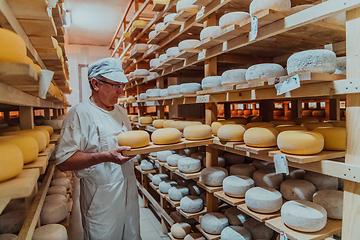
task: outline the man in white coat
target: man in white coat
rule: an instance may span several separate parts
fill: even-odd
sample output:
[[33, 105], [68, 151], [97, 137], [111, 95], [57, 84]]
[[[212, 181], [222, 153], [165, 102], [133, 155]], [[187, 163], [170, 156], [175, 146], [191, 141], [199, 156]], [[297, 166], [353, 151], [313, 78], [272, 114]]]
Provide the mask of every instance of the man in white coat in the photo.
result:
[[85, 240], [140, 240], [139, 208], [136, 181], [133, 165], [130, 157], [123, 157], [122, 151], [131, 149], [125, 146], [118, 146], [117, 137], [119, 133], [131, 130], [131, 126], [125, 110], [116, 104], [119, 96], [124, 90], [124, 85], [127, 81], [119, 61], [113, 58], [104, 58], [89, 65], [88, 74], [92, 94], [89, 99], [73, 107], [67, 114], [63, 124], [56, 154], [57, 167], [62, 171], [74, 171], [80, 179], [80, 204]]

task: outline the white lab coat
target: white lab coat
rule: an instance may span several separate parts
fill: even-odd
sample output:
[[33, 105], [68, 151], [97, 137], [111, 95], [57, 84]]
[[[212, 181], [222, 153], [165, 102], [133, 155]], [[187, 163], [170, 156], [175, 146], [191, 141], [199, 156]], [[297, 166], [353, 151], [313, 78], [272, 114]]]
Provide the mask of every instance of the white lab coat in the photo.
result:
[[[84, 239], [89, 240], [101, 239], [108, 240], [136, 240], [141, 239], [140, 234], [138, 195], [137, 192], [136, 180], [132, 161], [129, 161], [122, 165], [108, 162], [98, 164], [82, 170], [76, 171], [76, 175], [80, 178], [80, 205], [82, 216], [82, 220], [84, 231]], [[114, 111], [107, 111], [98, 107], [88, 99], [72, 108], [66, 116], [61, 133], [56, 154], [57, 165], [64, 162], [76, 152], [79, 151], [87, 153], [102, 152], [114, 148], [117, 144], [117, 137], [120, 132], [131, 130], [131, 126], [125, 110], [116, 104]]]

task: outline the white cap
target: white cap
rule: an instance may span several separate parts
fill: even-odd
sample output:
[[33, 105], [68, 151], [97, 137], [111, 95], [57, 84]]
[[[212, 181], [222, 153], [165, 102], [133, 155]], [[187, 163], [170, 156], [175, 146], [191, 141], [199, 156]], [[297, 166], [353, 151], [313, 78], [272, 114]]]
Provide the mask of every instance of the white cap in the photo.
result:
[[88, 70], [88, 79], [94, 78], [99, 75], [100, 75], [110, 80], [117, 82], [122, 82], [120, 83], [128, 82], [128, 80], [125, 75], [121, 64], [117, 59], [113, 58], [104, 58], [90, 64]]

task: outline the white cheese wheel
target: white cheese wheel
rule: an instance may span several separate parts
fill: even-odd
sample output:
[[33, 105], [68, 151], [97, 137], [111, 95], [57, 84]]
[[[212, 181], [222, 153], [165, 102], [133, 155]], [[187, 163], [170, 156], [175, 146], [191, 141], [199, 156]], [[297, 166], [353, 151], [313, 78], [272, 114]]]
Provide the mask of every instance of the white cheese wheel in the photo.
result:
[[232, 197], [243, 197], [245, 196], [245, 192], [251, 188], [254, 187], [254, 180], [247, 176], [237, 175], [232, 175], [227, 177], [223, 180], [223, 191], [228, 195]]
[[254, 127], [245, 131], [244, 136], [244, 141], [247, 146], [256, 147], [272, 147], [277, 145], [277, 137], [279, 133], [277, 129], [276, 128], [266, 127]]
[[253, 174], [256, 170], [256, 169], [253, 165], [247, 164], [235, 164], [231, 166], [230, 165], [229, 173], [230, 171], [230, 175], [240, 175], [247, 176], [251, 178], [252, 178]]
[[280, 191], [284, 199], [289, 200], [302, 200], [311, 201], [313, 196], [316, 191], [316, 187], [310, 182], [305, 180], [299, 179], [289, 179], [281, 183], [280, 187]]
[[174, 121], [170, 123], [170, 128], [174, 128], [180, 131], [181, 131], [180, 125], [185, 121]]
[[287, 131], [283, 131], [278, 135], [277, 144], [280, 150], [285, 153], [300, 155], [309, 155], [316, 154], [322, 151], [324, 144], [324, 139], [321, 134], [317, 132], [304, 131], [292, 130]]
[[234, 69], [232, 70], [228, 70], [222, 73], [221, 78], [221, 84], [223, 85], [235, 83], [246, 83], [246, 79], [245, 77], [247, 69]]
[[171, 123], [175, 121], [173, 120], [165, 120], [163, 126], [163, 128], [170, 128]]
[[202, 123], [198, 121], [185, 121], [186, 122], [182, 122], [180, 125], [180, 129], [178, 130], [183, 131], [187, 126], [196, 125], [202, 125]]
[[185, 240], [206, 240], [206, 238], [200, 233], [189, 233], [191, 234], [186, 235], [184, 239]]
[[171, 233], [174, 238], [183, 238], [188, 234], [190, 233], [191, 229], [191, 225], [187, 223], [175, 223], [171, 228]]
[[148, 45], [146, 44], [135, 44], [134, 46], [134, 50], [137, 52], [146, 52], [148, 49]]
[[277, 189], [279, 189], [281, 184], [283, 180], [283, 175], [281, 174], [277, 174], [274, 169], [270, 169], [264, 168], [265, 169], [260, 169], [254, 172], [253, 177], [255, 184], [255, 186], [260, 187], [269, 187]]
[[322, 206], [327, 212], [327, 217], [335, 219], [342, 219], [343, 207], [343, 193], [342, 191], [332, 190], [323, 190], [315, 193], [313, 197], [313, 202], [318, 204]]
[[245, 222], [248, 217], [247, 215], [242, 212], [236, 207], [231, 207], [225, 210], [224, 215], [228, 218], [229, 222], [229, 225], [238, 226], [242, 226], [244, 222]]
[[3, 240], [17, 240], [18, 238], [18, 236], [14, 234], [8, 233], [4, 234], [0, 234], [0, 239]]
[[59, 179], [55, 179], [51, 181], [50, 186], [63, 186], [67, 189], [69, 189], [71, 184], [70, 180], [67, 178], [57, 178]]
[[195, 159], [190, 157], [186, 157], [184, 158], [180, 158], [178, 161], [178, 170], [181, 172], [188, 173], [192, 173], [200, 171], [201, 167], [201, 162], [199, 159]]
[[160, 59], [156, 58], [155, 59], [151, 59], [149, 65], [150, 63], [150, 68], [155, 68], [160, 65]]
[[195, 183], [197, 182], [192, 182], [186, 187], [188, 187], [190, 195], [200, 196], [205, 190], [200, 187]]
[[173, 144], [181, 141], [181, 133], [178, 129], [174, 128], [165, 128], [161, 129], [158, 129], [153, 132], [151, 136], [152, 142], [155, 144], [160, 144], [158, 145], [165, 144]]
[[243, 226], [251, 232], [252, 238], [254, 240], [268, 240], [272, 239], [273, 235], [273, 231], [264, 224], [266, 223], [259, 222], [259, 221], [252, 218], [248, 218], [243, 225]]
[[150, 40], [151, 39], [154, 39], [155, 38], [157, 34], [155, 30], [153, 31], [151, 31], [148, 36]]
[[337, 57], [336, 61], [337, 63], [337, 68], [335, 72], [335, 74], [346, 74], [346, 57]]
[[152, 124], [153, 120], [153, 118], [149, 116], [143, 116], [145, 117], [140, 117], [139, 122], [141, 124]]
[[180, 85], [170, 85], [172, 86], [168, 86], [167, 91], [168, 89], [168, 94], [171, 95], [175, 95], [180, 94]]
[[180, 85], [180, 93], [196, 93], [196, 91], [198, 91], [202, 90], [201, 85], [200, 83], [184, 83]]
[[243, 141], [243, 137], [246, 129], [245, 128], [243, 125], [237, 124], [225, 124], [227, 125], [223, 125], [218, 129], [217, 134], [217, 135], [221, 141], [230, 141], [232, 142]]
[[173, 186], [175, 187], [171, 187], [168, 191], [168, 194], [170, 199], [175, 201], [179, 201], [185, 196], [189, 195], [189, 189], [187, 187], [181, 186]]
[[180, 200], [180, 209], [181, 209], [185, 212], [189, 213], [193, 213], [198, 212], [202, 210], [204, 205], [203, 206], [203, 201], [199, 196], [189, 195], [184, 197]]
[[66, 178], [66, 173], [58, 171], [54, 172], [53, 178], [55, 179], [60, 178]]
[[332, 176], [328, 176], [323, 174], [307, 171], [304, 177], [305, 180], [309, 181], [315, 185], [317, 191], [324, 190], [337, 190], [338, 188], [338, 178]]
[[249, 208], [254, 211], [261, 213], [272, 213], [277, 211], [281, 209], [282, 203], [282, 195], [280, 192], [273, 188], [265, 187], [256, 187], [249, 189], [245, 194], [245, 202], [248, 208]]
[[118, 135], [118, 145], [121, 146], [129, 146], [132, 148], [137, 148], [144, 147], [148, 145], [150, 141], [150, 137], [148, 133], [146, 131], [140, 130], [132, 130], [134, 131], [123, 132]]
[[180, 149], [179, 152], [180, 155], [183, 155], [189, 157], [194, 153], [197, 152], [197, 148], [183, 148], [185, 149]]
[[315, 232], [320, 230], [324, 228], [326, 224], [327, 220], [327, 212], [323, 207], [318, 204], [308, 201], [296, 200], [284, 203], [281, 209], [281, 217], [285, 225], [289, 227], [298, 231], [307, 232]]
[[184, 135], [185, 139], [190, 140], [200, 140], [207, 139], [212, 137], [212, 130], [210, 126], [208, 125], [190, 125], [184, 128]]
[[205, 89], [203, 90], [209, 89], [215, 87], [221, 86], [221, 76], [211, 76], [203, 78], [201, 83], [202, 89]]
[[289, 175], [287, 175], [286, 174], [285, 179], [303, 179], [305, 174], [306, 174], [306, 171], [303, 169], [299, 169], [291, 167], [289, 167]]
[[176, 13], [172, 13], [170, 14], [169, 14], [164, 17], [164, 22], [163, 20], [164, 24], [166, 24], [171, 21], [174, 21], [174, 17], [178, 14]]
[[19, 174], [22, 171], [24, 163], [23, 156], [22, 152], [20, 148], [14, 144], [6, 143], [0, 143], [0, 168], [2, 169], [0, 172], [0, 182], [13, 178]]
[[249, 18], [250, 18], [250, 14], [246, 12], [229, 12], [231, 13], [224, 14], [219, 20], [219, 25], [221, 29], [223, 29], [234, 24], [239, 24], [243, 21]]
[[160, 93], [161, 89], [149, 89], [146, 91], [147, 97], [159, 97], [160, 95]]
[[138, 28], [142, 28], [146, 27], [147, 23], [147, 21], [141, 20], [136, 20], [133, 22], [133, 26]]
[[168, 59], [166, 58], [168, 58], [166, 54], [161, 54], [159, 57], [160, 62], [162, 63]]
[[171, 154], [173, 155], [169, 155], [166, 159], [167, 164], [170, 166], [176, 167], [178, 164], [179, 159], [183, 158], [184, 156], [177, 154]]
[[161, 98], [162, 97], [170, 95], [168, 94], [168, 90], [166, 89], [161, 89], [160, 94]]
[[47, 131], [45, 131], [38, 129], [33, 129], [29, 130], [23, 130], [7, 132], [2, 133], [1, 135], [7, 136], [14, 135], [24, 135], [32, 137], [36, 140], [38, 144], [39, 152], [41, 152], [46, 148], [47, 144], [47, 137], [51, 138], [50, 137]]
[[66, 228], [63, 225], [59, 224], [49, 224], [36, 228], [32, 237], [32, 240], [42, 240], [46, 239], [57, 240], [68, 240], [68, 236]]
[[157, 33], [164, 30], [165, 28], [165, 24], [162, 22], [161, 22], [155, 25], [155, 32]]
[[221, 167], [206, 167], [208, 168], [204, 168], [201, 172], [201, 180], [205, 185], [210, 186], [222, 186], [223, 181], [228, 175], [228, 171], [225, 169]]
[[149, 75], [149, 71], [146, 69], [136, 69], [134, 72], [134, 76], [147, 76]]
[[298, 130], [302, 131], [300, 130], [306, 131], [307, 129], [305, 127], [297, 125], [279, 125], [275, 127], [279, 132], [279, 133], [285, 131], [294, 130]]
[[224, 214], [216, 212], [212, 212], [214, 213], [208, 213], [203, 216], [202, 215], [201, 221], [200, 219], [202, 229], [206, 232], [210, 234], [220, 234], [223, 229], [229, 225], [229, 222], [227, 218]]
[[281, 65], [273, 63], [262, 63], [264, 64], [260, 64], [254, 65], [248, 68], [245, 76], [247, 81], [256, 79], [269, 78], [285, 76], [287, 75], [285, 70]]
[[154, 169], [154, 164], [151, 162], [145, 159], [143, 160], [142, 160], [140, 164], [140, 168], [144, 171], [150, 170]]
[[42, 209], [40, 215], [41, 224], [43, 225], [47, 224], [58, 223], [65, 219], [67, 215], [68, 211], [67, 206], [65, 203], [61, 202], [45, 202]]
[[67, 193], [67, 189], [63, 186], [52, 186], [54, 187], [49, 187], [47, 194], [47, 195], [60, 194], [64, 195], [64, 197]]
[[147, 93], [140, 93], [140, 97], [139, 95], [140, 99], [146, 99], [147, 97]]
[[263, 168], [273, 169], [275, 168], [274, 163], [264, 161], [255, 159], [251, 164], [253, 166], [257, 169], [265, 169]]
[[178, 46], [180, 52], [184, 50], [196, 49], [194, 48], [202, 42], [200, 40], [192, 39], [186, 39], [188, 40], [184, 40], [179, 43]]
[[249, 122], [251, 123], [247, 123], [245, 127], [247, 128], [245, 129], [248, 129], [254, 127], [274, 127], [276, 126], [272, 123], [268, 122]]
[[134, 78], [135, 74], [134, 76], [134, 72], [130, 72], [129, 74], [130, 78]]
[[218, 26], [211, 26], [204, 28], [200, 33], [200, 40], [203, 40], [207, 38], [215, 36], [217, 33], [221, 31], [221, 28]]
[[158, 186], [162, 181], [169, 180], [169, 176], [166, 174], [155, 174], [154, 176], [153, 174], [152, 180], [151, 178], [153, 184]]
[[157, 157], [157, 152], [153, 152], [149, 153], [149, 155], [153, 157]]
[[333, 125], [331, 123], [327, 122], [304, 122], [306, 123], [302, 123], [301, 126], [305, 127], [307, 130], [311, 131], [317, 128], [324, 127], [333, 127]]
[[179, 54], [180, 52], [179, 53], [179, 48], [177, 47], [170, 47], [172, 48], [168, 48], [166, 51], [167, 58], [168, 57], [173, 57]]
[[287, 71], [290, 76], [297, 73], [306, 71], [311, 72], [334, 73], [337, 67], [336, 58], [336, 54], [332, 51], [324, 49], [320, 49], [316, 50], [309, 50], [296, 53], [290, 56], [287, 61]]
[[[228, 152], [227, 151], [224, 155], [225, 159], [226, 159], [226, 163], [230, 165], [235, 164], [239, 164], [244, 162], [245, 161], [245, 157], [243, 156]], [[241, 175], [243, 174], [238, 174]], [[232, 173], [231, 175], [233, 175]]]
[[155, 121], [154, 119], [152, 123], [155, 128], [163, 128], [163, 125], [165, 120], [161, 119], [156, 119]]
[[26, 217], [26, 215], [25, 210], [14, 210], [16, 211], [11, 211], [0, 215], [0, 234], [9, 233], [18, 233], [21, 229]]
[[177, 183], [174, 181], [169, 179], [169, 180], [162, 181], [159, 185], [159, 191], [162, 193], [168, 193], [168, 192], [171, 187], [177, 186]]
[[281, 12], [290, 13], [291, 7], [291, 1], [289, 0], [269, 0], [265, 1], [261, 0], [253, 0], [250, 5], [250, 15], [253, 16], [257, 13], [262, 10], [269, 9], [275, 10]]
[[324, 150], [328, 150], [345, 151], [346, 149], [346, 128], [340, 127], [320, 127], [313, 130], [316, 132], [318, 132], [323, 135], [324, 139]]
[[184, 10], [191, 11], [196, 11], [200, 10], [200, 6], [191, 4], [194, 2], [191, 0], [181, 0], [177, 2], [176, 7], [176, 12], [179, 12], [184, 9]]
[[252, 239], [250, 231], [243, 227], [239, 226], [228, 226], [221, 231], [221, 240], [250, 240]]
[[160, 161], [165, 162], [168, 156], [172, 155], [173, 153], [173, 151], [169, 150], [165, 150], [167, 151], [159, 151], [157, 154], [157, 159]]

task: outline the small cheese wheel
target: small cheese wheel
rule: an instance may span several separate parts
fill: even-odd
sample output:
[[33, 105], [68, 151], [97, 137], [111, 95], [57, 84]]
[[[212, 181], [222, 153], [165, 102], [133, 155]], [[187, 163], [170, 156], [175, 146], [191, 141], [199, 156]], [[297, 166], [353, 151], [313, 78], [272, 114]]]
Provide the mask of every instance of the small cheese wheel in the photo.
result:
[[281, 209], [281, 217], [285, 225], [289, 227], [298, 231], [305, 232], [316, 232], [324, 228], [326, 224], [327, 220], [327, 212], [323, 207], [318, 204], [308, 201], [297, 200], [287, 201], [289, 202], [284, 203]]
[[168, 90], [166, 89], [161, 89], [160, 94], [161, 98], [162, 97], [170, 95], [168, 94]]
[[248, 218], [243, 225], [243, 226], [251, 232], [252, 238], [253, 239], [269, 240], [272, 239], [273, 235], [273, 230], [272, 230], [265, 225], [266, 224], [258, 221], [253, 218]]
[[259, 0], [253, 0], [250, 5], [250, 15], [252, 16], [256, 15], [259, 12], [266, 9], [270, 9], [282, 12], [289, 13], [290, 13], [291, 7], [291, 1], [289, 0], [269, 0], [265, 1]]
[[303, 178], [308, 181], [309, 181], [315, 185], [317, 191], [324, 190], [337, 190], [338, 188], [338, 178], [332, 176], [328, 176], [323, 174], [307, 171]]
[[213, 213], [208, 213], [203, 216], [202, 215], [201, 221], [200, 219], [202, 229], [207, 233], [212, 234], [220, 234], [223, 229], [229, 225], [229, 222], [227, 218], [224, 214], [216, 212], [211, 212]]
[[168, 190], [168, 194], [170, 199], [175, 201], [179, 201], [185, 196], [189, 195], [189, 189], [187, 187], [181, 186], [173, 186]]
[[191, 0], [181, 0], [177, 2], [176, 7], [176, 12], [180, 12], [182, 10], [192, 11], [196, 11], [200, 10], [200, 6], [196, 5], [193, 5], [193, 1]]
[[178, 161], [178, 169], [180, 172], [189, 173], [194, 173], [200, 171], [201, 167], [201, 162], [199, 159], [195, 159], [190, 157], [186, 157], [184, 158], [180, 158]]
[[283, 175], [281, 174], [277, 174], [274, 169], [270, 169], [264, 168], [265, 169], [260, 169], [254, 172], [253, 177], [255, 184], [255, 186], [262, 187], [269, 187], [277, 189], [279, 189], [281, 184], [283, 180]]
[[163, 128], [170, 128], [171, 127], [171, 123], [175, 121], [173, 120], [165, 120], [163, 124]]
[[246, 79], [245, 77], [247, 69], [234, 69], [232, 70], [228, 70], [222, 73], [221, 78], [221, 84], [223, 85], [237, 83], [246, 83]]
[[[150, 40], [151, 39], [154, 39], [155, 38], [157, 34], [155, 30], [153, 31], [151, 31], [148, 36]], [[151, 68], [151, 65], [150, 66]]]
[[194, 182], [191, 183], [187, 186], [189, 190], [190, 195], [200, 196], [205, 190], [200, 187]]
[[206, 240], [206, 238], [200, 233], [189, 233], [191, 234], [186, 235], [184, 239], [185, 240]]
[[16, 176], [22, 171], [24, 163], [23, 156], [21, 149], [16, 145], [11, 143], [0, 143], [0, 170], [1, 168], [0, 175], [0, 182], [2, 182], [15, 177]]
[[0, 234], [0, 239], [3, 240], [17, 240], [18, 238], [18, 236], [14, 234], [8, 233], [4, 234]]
[[180, 85], [170, 85], [172, 86], [168, 86], [167, 91], [168, 89], [168, 94], [171, 95], [175, 95], [180, 94]]
[[140, 99], [146, 99], [147, 97], [147, 93], [141, 93], [140, 95]]
[[180, 129], [178, 130], [183, 131], [187, 126], [196, 125], [202, 125], [202, 123], [198, 121], [185, 121], [186, 122], [182, 122], [180, 125]]
[[162, 181], [159, 185], [159, 191], [162, 193], [168, 193], [169, 189], [172, 187], [177, 186], [177, 183], [174, 181], [170, 179], [168, 180]]
[[174, 17], [178, 14], [176, 13], [172, 13], [167, 15], [164, 17], [164, 24], [166, 24], [171, 21], [174, 21]]
[[163, 151], [161, 151], [157, 152], [157, 159], [160, 161], [165, 162], [168, 156], [172, 155], [173, 153], [173, 151], [167, 150]]
[[151, 178], [153, 184], [155, 185], [159, 185], [162, 181], [169, 180], [169, 176], [166, 174], [155, 174], [154, 176], [153, 174], [152, 180]]
[[60, 178], [66, 178], [66, 173], [58, 171], [54, 172], [53, 178], [55, 179]]
[[305, 118], [310, 117], [312, 116], [312, 114], [313, 110], [304, 110], [306, 109], [302, 110], [302, 117], [307, 117]]
[[247, 164], [235, 164], [231, 166], [230, 167], [230, 175], [240, 175], [247, 176], [251, 178], [252, 178], [253, 174], [256, 170], [256, 169], [253, 165]]
[[162, 63], [166, 61], [168, 57], [167, 56], [166, 54], [161, 54], [159, 57], [160, 62]]
[[252, 239], [250, 231], [245, 228], [241, 226], [228, 226], [221, 231], [221, 240], [235, 240], [233, 239], [242, 240], [250, 240]]
[[203, 201], [199, 196], [189, 195], [184, 197], [180, 200], [180, 209], [188, 213], [194, 213], [198, 212], [202, 210], [204, 205], [203, 206]]
[[289, 169], [289, 175], [287, 175], [286, 174], [285, 179], [303, 179], [306, 173], [307, 172], [303, 169], [299, 169], [291, 167]]
[[275, 168], [274, 163], [272, 163], [268, 162], [255, 159], [251, 164], [253, 166], [257, 169], [265, 169], [263, 168], [273, 169]]
[[40, 215], [41, 224], [43, 225], [47, 224], [58, 223], [65, 219], [67, 215], [68, 211], [67, 206], [65, 203], [61, 202], [45, 202], [42, 209]]
[[66, 197], [64, 195], [60, 194], [52, 194], [54, 195], [50, 195], [46, 196], [44, 202], [62, 202], [66, 203], [67, 201]]
[[237, 124], [227, 124], [220, 127], [217, 132], [217, 135], [221, 141], [230, 141], [232, 142], [243, 141], [243, 137], [246, 129], [245, 128], [243, 125]]
[[324, 122], [304, 122], [306, 123], [302, 123], [301, 126], [305, 127], [307, 130], [311, 131], [315, 129], [315, 128], [324, 127], [333, 127], [333, 125], [332, 124], [327, 122], [328, 123]]
[[315, 117], [324, 117], [325, 115], [325, 110], [313, 110], [312, 112], [312, 116]]
[[171, 228], [171, 233], [174, 238], [183, 238], [188, 234], [190, 233], [191, 229], [191, 225], [187, 223], [175, 223]]
[[180, 93], [196, 93], [196, 91], [198, 91], [202, 90], [201, 85], [200, 83], [184, 83], [180, 85]]
[[49, 187], [47, 194], [47, 195], [60, 194], [64, 195], [64, 197], [67, 193], [67, 189], [63, 186], [52, 186], [54, 187]]
[[260, 64], [254, 65], [248, 68], [245, 76], [247, 81], [256, 79], [269, 78], [285, 76], [287, 75], [285, 70], [281, 65], [273, 63], [262, 63], [264, 64]]
[[185, 121], [174, 121], [170, 123], [170, 128], [174, 128], [180, 131], [181, 131], [180, 125]]
[[179, 48], [177, 47], [170, 47], [172, 48], [168, 48], [166, 51], [167, 58], [168, 57], [173, 57], [179, 54], [180, 52], [179, 53]]
[[285, 131], [293, 130], [297, 130], [302, 131], [300, 130], [306, 131], [307, 129], [305, 127], [296, 125], [292, 126], [294, 125], [279, 125], [275, 127], [279, 132], [279, 133]]
[[153, 122], [152, 123], [155, 128], [163, 128], [163, 125], [165, 121], [164, 119], [159, 119], [157, 120], [153, 120]]
[[251, 188], [254, 187], [254, 180], [247, 176], [237, 175], [232, 175], [227, 177], [223, 180], [223, 191], [228, 195], [232, 197], [243, 197], [245, 196], [245, 192]]
[[238, 226], [242, 226], [244, 222], [245, 222], [248, 217], [247, 215], [242, 212], [236, 207], [231, 207], [225, 210], [224, 215], [228, 218], [229, 222], [229, 225]]
[[147, 76], [149, 75], [149, 71], [146, 69], [136, 69], [134, 72], [134, 76]]
[[210, 126], [208, 125], [188, 125], [184, 130], [184, 135], [185, 139], [190, 140], [200, 140], [207, 139], [212, 137], [212, 130]]
[[236, 122], [230, 121], [214, 121], [214, 123], [213, 121], [211, 125], [212, 131], [212, 133], [215, 135], [217, 135], [218, 130], [222, 125], [229, 124], [233, 124]]
[[228, 171], [225, 169], [221, 167], [206, 167], [208, 168], [204, 168], [201, 172], [201, 180], [205, 185], [210, 186], [222, 186], [223, 182], [223, 181], [228, 175]]
[[50, 186], [63, 186], [67, 189], [69, 189], [71, 184], [70, 180], [67, 178], [59, 178], [57, 179], [53, 179], [51, 182]]
[[0, 62], [26, 63], [26, 46], [24, 40], [18, 35], [14, 32], [3, 28], [0, 28], [0, 41], [2, 44], [2, 46], [0, 50]]
[[201, 83], [202, 89], [205, 89], [203, 90], [209, 89], [215, 87], [221, 86], [221, 76], [211, 76], [203, 78]]
[[279, 133], [276, 129], [277, 128], [265, 127], [254, 127], [245, 131], [244, 136], [244, 141], [246, 145], [253, 147], [272, 147], [277, 145], [277, 137]]
[[141, 124], [152, 124], [153, 120], [153, 118], [149, 116], [143, 116], [145, 117], [140, 117], [139, 122]]
[[51, 126], [47, 125], [41, 125], [39, 126], [35, 126], [34, 129], [44, 129], [51, 135], [49, 136], [53, 135], [54, 131], [54, 130]]
[[284, 199], [289, 200], [302, 200], [311, 201], [313, 195], [316, 191], [316, 187], [310, 182], [305, 180], [299, 179], [289, 179], [281, 183], [280, 187], [280, 191]]
[[315, 193], [313, 197], [313, 202], [318, 204], [322, 206], [327, 212], [327, 217], [334, 219], [342, 219], [343, 207], [343, 193], [342, 191], [334, 190], [323, 190]]
[[150, 68], [155, 68], [160, 65], [160, 59], [156, 58], [155, 59], [151, 59], [149, 65], [150, 63]]
[[179, 154], [182, 155], [189, 157], [194, 153], [197, 152], [198, 149], [195, 147], [193, 148], [187, 148], [181, 149], [179, 150]]
[[145, 171], [154, 169], [154, 164], [151, 162], [145, 159], [143, 160], [142, 160], [140, 164], [140, 168]]
[[14, 210], [16, 211], [11, 211], [0, 215], [0, 234], [9, 233], [18, 233], [21, 229], [26, 217], [25, 210]]
[[278, 136], [277, 143], [279, 148], [282, 152], [291, 154], [300, 155], [309, 155], [316, 154], [322, 151], [324, 146], [324, 138], [320, 133], [316, 132], [304, 131], [290, 130], [281, 132]]
[[141, 20], [136, 20], [133, 22], [133, 26], [137, 28], [143, 28], [147, 26], [147, 21]]
[[204, 28], [200, 33], [200, 40], [203, 40], [210, 37], [214, 37], [217, 33], [221, 31], [221, 28], [218, 26], [211, 26]]
[[46, 239], [61, 240], [68, 240], [68, 236], [66, 228], [62, 225], [60, 224], [47, 224], [47, 225], [36, 228], [32, 237], [33, 240], [42, 240]]
[[231, 13], [224, 14], [219, 20], [219, 25], [221, 29], [223, 29], [227, 27], [235, 24], [239, 24], [243, 21], [249, 18], [250, 18], [250, 14], [246, 12], [229, 12]]
[[201, 41], [194, 39], [188, 39], [181, 41], [178, 45], [178, 47], [180, 52], [184, 50], [188, 50], [193, 49], [201, 43]]
[[318, 127], [320, 128], [316, 128], [312, 131], [319, 132], [324, 138], [324, 150], [331, 150], [342, 151], [346, 150], [346, 128], [338, 127]]
[[146, 44], [135, 44], [133, 49], [137, 52], [146, 52], [148, 49], [148, 45]]
[[137, 148], [144, 147], [148, 145], [150, 141], [150, 137], [148, 133], [146, 131], [140, 130], [132, 130], [134, 131], [123, 132], [118, 135], [118, 145], [121, 146], [129, 146], [132, 148]]
[[[226, 159], [226, 163], [230, 165], [235, 164], [239, 164], [244, 162], [245, 161], [245, 157], [240, 155], [235, 154], [228, 152], [227, 151], [224, 155], [225, 159]], [[243, 174], [238, 174], [241, 175]]]
[[173, 144], [181, 141], [181, 133], [178, 129], [174, 128], [164, 128], [162, 129], [158, 129], [153, 132], [151, 136], [152, 142], [155, 144], [161, 145], [164, 144]]
[[335, 74], [346, 74], [346, 57], [337, 57], [337, 70], [336, 68]]
[[254, 127], [274, 127], [276, 126], [272, 123], [266, 122], [249, 122], [251, 123], [247, 123], [245, 126], [247, 130], [248, 129]]
[[22, 152], [23, 162], [25, 164], [32, 162], [38, 157], [39, 150], [37, 142], [33, 137], [24, 135], [15, 135], [13, 136], [8, 136], [0, 137], [0, 145], [3, 144], [13, 144], [17, 146], [21, 151]]
[[45, 130], [35, 129], [31, 129], [33, 130], [24, 130], [8, 132], [2, 133], [2, 135], [7, 135], [5, 136], [14, 135], [25, 135], [33, 137], [37, 142], [38, 143], [39, 151], [40, 152], [41, 152], [46, 148], [47, 142], [47, 136], [48, 132]]
[[249, 208], [254, 211], [261, 213], [272, 213], [277, 211], [281, 209], [282, 203], [282, 195], [280, 192], [273, 188], [267, 187], [256, 187], [249, 189], [245, 194], [245, 202], [248, 208]]

